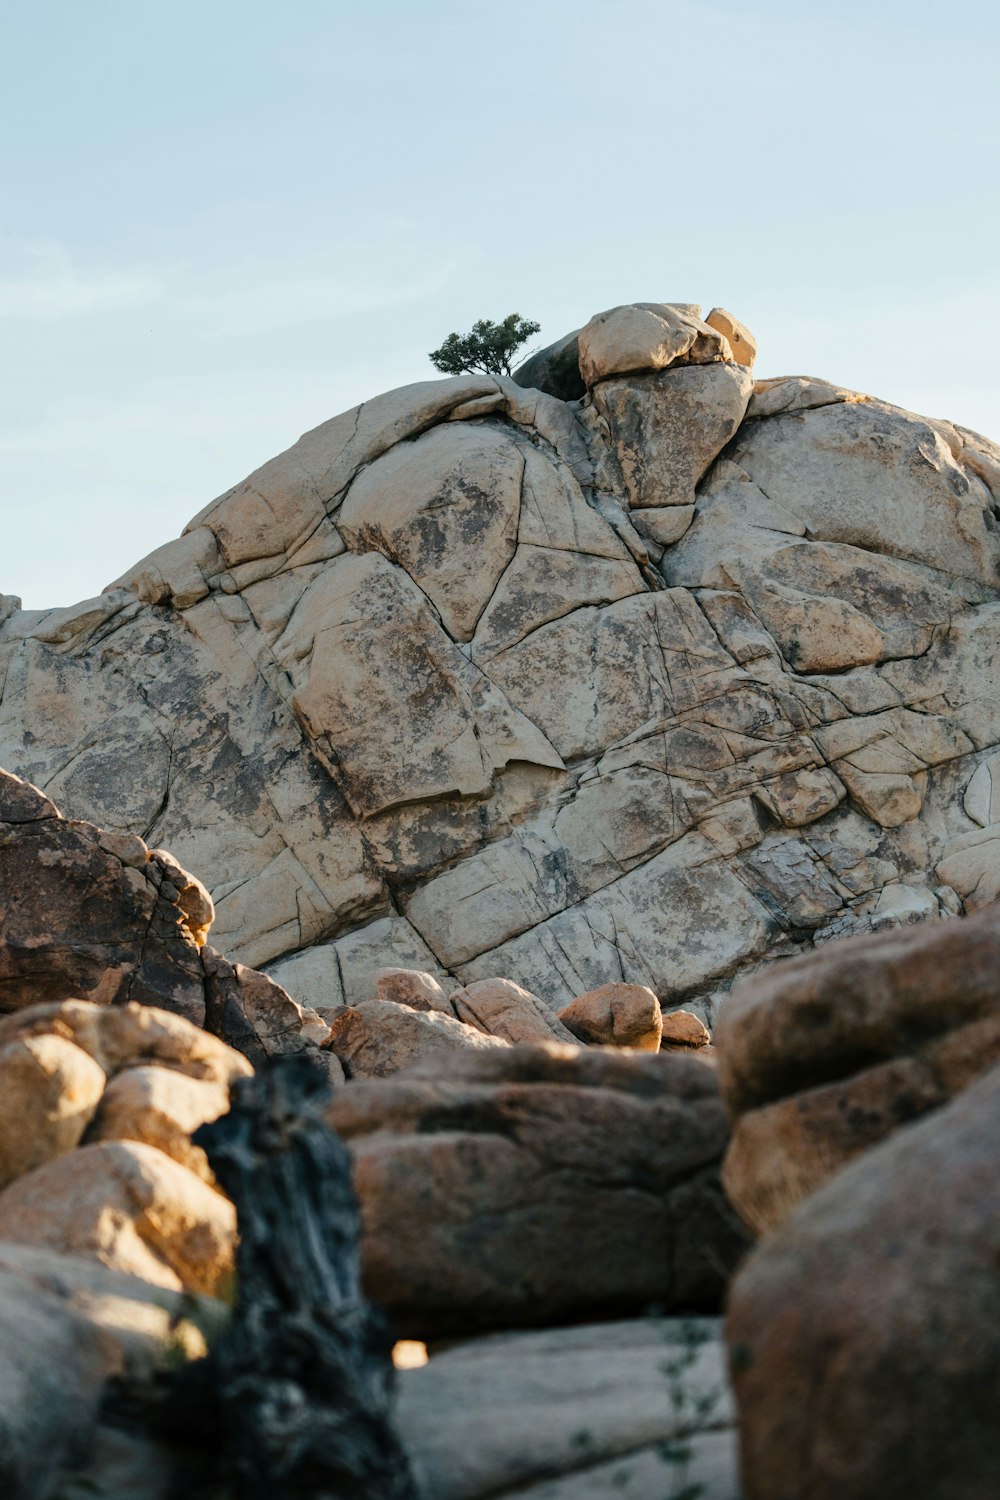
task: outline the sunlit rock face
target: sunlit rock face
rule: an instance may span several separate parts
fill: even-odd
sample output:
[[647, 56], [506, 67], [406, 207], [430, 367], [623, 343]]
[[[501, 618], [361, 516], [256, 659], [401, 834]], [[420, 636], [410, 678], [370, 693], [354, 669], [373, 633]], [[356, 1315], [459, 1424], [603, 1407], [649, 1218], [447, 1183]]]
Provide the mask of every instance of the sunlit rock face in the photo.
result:
[[[724, 311], [651, 303], [610, 310], [558, 346], [559, 387], [575, 347], [585, 396], [571, 401], [491, 375], [434, 380], [383, 395], [319, 427], [196, 516], [180, 539], [160, 548], [93, 601], [41, 614], [0, 606], [0, 761], [79, 815], [166, 848], [209, 883], [217, 912], [212, 941], [316, 1006], [371, 999], [376, 969], [403, 965], [463, 984], [501, 974], [557, 1007], [607, 982], [649, 985], [668, 1009], [682, 1003], [708, 1017], [740, 971], [840, 935], [976, 909], [1000, 887], [1000, 450], [975, 434], [806, 377], [753, 382], [753, 337]], [[531, 363], [543, 387], [551, 359]]]

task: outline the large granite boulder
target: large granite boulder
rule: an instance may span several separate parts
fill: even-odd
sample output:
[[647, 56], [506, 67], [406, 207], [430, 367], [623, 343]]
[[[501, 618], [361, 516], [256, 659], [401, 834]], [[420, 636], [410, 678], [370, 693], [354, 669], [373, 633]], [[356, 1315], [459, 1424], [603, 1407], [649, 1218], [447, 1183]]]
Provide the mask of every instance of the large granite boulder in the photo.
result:
[[[379, 969], [419, 969], [451, 991], [501, 974], [555, 1009], [609, 982], [648, 986], [668, 1012], [683, 1004], [708, 1022], [736, 976], [809, 944], [972, 910], [1000, 890], [1000, 800], [992, 791], [1000, 750], [1000, 451], [975, 434], [805, 376], [753, 381], [754, 340], [728, 311], [638, 302], [601, 313], [536, 364], [543, 391], [486, 374], [431, 381], [380, 396], [318, 427], [196, 515], [182, 537], [143, 559], [98, 597], [62, 610], [23, 611], [11, 596], [0, 605], [0, 762], [110, 833], [137, 835], [201, 875], [215, 904], [214, 942], [241, 965], [267, 968], [303, 1004], [328, 1009], [372, 1000]], [[198, 1005], [194, 924], [189, 942], [153, 943], [145, 967], [167, 962], [178, 1005]]]
[[665, 1308], [716, 1307], [730, 1271], [750, 1243], [720, 1189], [719, 1166], [729, 1131], [713, 1068], [700, 1058], [551, 1044], [456, 1051], [386, 1079], [356, 1082], [334, 1093], [328, 1116], [351, 1150], [363, 1218], [366, 1289], [390, 1313], [399, 1335], [420, 1339], [584, 1317], [636, 1314], [655, 1304]]
[[724, 1181], [731, 1201], [755, 1232], [770, 1230], [844, 1165], [907, 1122], [947, 1102], [1000, 1059], [1000, 907], [993, 906], [965, 920], [859, 938], [774, 967], [736, 988], [716, 1031], [721, 1089], [735, 1121], [724, 1167]]
[[895, 1134], [840, 1172], [761, 1243], [733, 1283], [727, 1329], [739, 1414], [745, 1500], [992, 1500], [1000, 1491], [1000, 1213], [1000, 1069], [994, 1068], [947, 1107]]

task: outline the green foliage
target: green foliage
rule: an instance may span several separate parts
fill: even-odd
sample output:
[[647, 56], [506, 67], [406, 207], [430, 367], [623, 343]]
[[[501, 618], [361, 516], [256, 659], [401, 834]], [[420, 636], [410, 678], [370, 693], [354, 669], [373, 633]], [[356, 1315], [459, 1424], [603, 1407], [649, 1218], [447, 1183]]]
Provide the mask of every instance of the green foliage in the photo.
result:
[[523, 318], [516, 312], [509, 315], [500, 323], [478, 320], [468, 334], [451, 333], [437, 350], [430, 352], [429, 357], [437, 369], [446, 374], [455, 375], [473, 371], [511, 375], [511, 358], [526, 341], [540, 330], [540, 324]]
[[677, 1329], [679, 1337], [672, 1345], [670, 1357], [661, 1364], [661, 1370], [667, 1379], [669, 1404], [674, 1425], [674, 1435], [659, 1445], [660, 1456], [671, 1472], [671, 1488], [667, 1500], [699, 1500], [704, 1492], [704, 1485], [690, 1480], [690, 1466], [694, 1453], [692, 1438], [709, 1424], [723, 1393], [720, 1387], [697, 1392], [689, 1378], [703, 1345], [709, 1337], [703, 1325], [694, 1320], [683, 1319]]

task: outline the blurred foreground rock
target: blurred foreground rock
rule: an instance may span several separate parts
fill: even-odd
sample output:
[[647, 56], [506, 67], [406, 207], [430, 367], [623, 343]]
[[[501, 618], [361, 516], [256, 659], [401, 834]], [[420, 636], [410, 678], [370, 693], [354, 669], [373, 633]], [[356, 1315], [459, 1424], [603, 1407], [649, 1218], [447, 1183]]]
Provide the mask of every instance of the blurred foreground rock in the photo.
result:
[[252, 1071], [243, 1056], [181, 1017], [146, 1005], [102, 1006], [82, 1001], [33, 1006], [0, 1020], [0, 1239], [57, 1251], [78, 1252], [167, 1289], [214, 1293], [232, 1277], [236, 1219], [230, 1202], [218, 1190], [203, 1152], [190, 1141], [192, 1130], [228, 1111], [230, 1083]]
[[752, 1255], [732, 1286], [727, 1333], [739, 1407], [745, 1500], [992, 1500], [1000, 1491], [1000, 1168], [1000, 1069], [994, 1068], [947, 1107], [898, 1132], [847, 1167], [801, 1205]]
[[580, 1317], [631, 1314], [654, 1304], [667, 1308], [717, 1307], [729, 1274], [750, 1240], [724, 1199], [718, 1173], [729, 1131], [713, 1068], [696, 1057], [548, 1046], [456, 1053], [388, 1079], [355, 1083], [335, 1093], [328, 1118], [350, 1147], [363, 1213], [366, 1290], [389, 1311], [399, 1336], [425, 1338]]
[[736, 1121], [724, 1168], [726, 1192], [748, 1224], [757, 1232], [772, 1228], [844, 1165], [907, 1122], [947, 1102], [1000, 1059], [1000, 908], [993, 906], [963, 921], [849, 940], [814, 955], [778, 965], [746, 983], [734, 994], [717, 1027], [720, 1085]]
[[88, 1258], [0, 1242], [0, 1492], [9, 1500], [51, 1500], [60, 1494], [87, 1494], [87, 1489], [76, 1489], [66, 1475], [90, 1468], [104, 1469], [101, 1483], [91, 1480], [88, 1489], [121, 1500], [150, 1500], [164, 1493], [167, 1476], [161, 1456], [143, 1450], [142, 1489], [106, 1488], [103, 1481], [116, 1469], [129, 1441], [101, 1423], [101, 1406], [110, 1382], [142, 1383], [164, 1364], [205, 1354], [204, 1328], [217, 1319], [209, 1305], [109, 1269]]

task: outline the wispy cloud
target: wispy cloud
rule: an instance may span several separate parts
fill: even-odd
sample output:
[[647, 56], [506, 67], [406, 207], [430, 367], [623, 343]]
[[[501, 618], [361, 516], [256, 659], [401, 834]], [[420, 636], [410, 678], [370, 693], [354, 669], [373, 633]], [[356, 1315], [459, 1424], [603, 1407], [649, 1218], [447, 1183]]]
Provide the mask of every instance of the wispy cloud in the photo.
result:
[[161, 295], [160, 283], [150, 275], [114, 269], [87, 269], [79, 265], [65, 247], [52, 240], [0, 238], [0, 319], [55, 320], [93, 312], [104, 312], [145, 303]]

